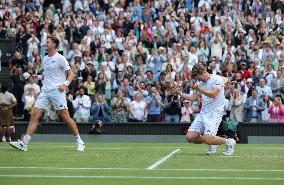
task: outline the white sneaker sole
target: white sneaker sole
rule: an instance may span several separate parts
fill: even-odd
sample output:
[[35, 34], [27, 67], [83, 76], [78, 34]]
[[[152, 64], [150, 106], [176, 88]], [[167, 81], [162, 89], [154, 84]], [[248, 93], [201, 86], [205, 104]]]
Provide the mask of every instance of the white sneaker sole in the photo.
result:
[[206, 155], [215, 155], [217, 153], [215, 152], [207, 152]]
[[80, 147], [79, 148], [77, 143], [77, 151], [80, 152], [84, 152], [85, 150], [85, 144], [84, 144]]
[[11, 142], [9, 142], [9, 145], [14, 148], [20, 151], [22, 151], [26, 152], [28, 150], [26, 149], [17, 147], [16, 145]]

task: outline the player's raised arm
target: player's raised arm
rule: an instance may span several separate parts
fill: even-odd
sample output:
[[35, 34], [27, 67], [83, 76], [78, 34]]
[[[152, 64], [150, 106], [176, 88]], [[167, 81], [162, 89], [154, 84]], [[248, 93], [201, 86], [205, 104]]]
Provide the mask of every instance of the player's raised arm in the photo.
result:
[[218, 94], [220, 92], [220, 88], [217, 86], [213, 87], [211, 90], [207, 90], [203, 88], [198, 84], [195, 84], [193, 88], [194, 89], [198, 91], [206, 96], [210, 98], [215, 98]]
[[195, 92], [191, 94], [187, 94], [183, 93], [180, 87], [176, 87], [176, 91], [178, 95], [179, 94], [182, 98], [190, 101], [194, 101], [197, 100], [198, 94]]

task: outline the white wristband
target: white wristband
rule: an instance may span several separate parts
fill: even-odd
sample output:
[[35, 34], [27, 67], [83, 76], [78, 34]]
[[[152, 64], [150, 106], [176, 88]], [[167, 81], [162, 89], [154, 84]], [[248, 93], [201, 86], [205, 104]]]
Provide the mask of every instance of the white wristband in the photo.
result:
[[70, 82], [69, 81], [65, 81], [63, 84], [67, 86], [71, 85], [70, 84]]

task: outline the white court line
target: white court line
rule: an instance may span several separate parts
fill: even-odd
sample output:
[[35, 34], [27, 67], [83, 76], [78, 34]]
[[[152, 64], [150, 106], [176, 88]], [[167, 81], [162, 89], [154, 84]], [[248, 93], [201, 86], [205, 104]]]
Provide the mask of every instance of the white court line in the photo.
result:
[[162, 158], [158, 161], [153, 164], [146, 169], [148, 170], [153, 170], [154, 169], [167, 160], [171, 157], [176, 153], [180, 151], [180, 149], [177, 149], [175, 150], [166, 156]]
[[[77, 167], [79, 168], [63, 167], [27, 167], [19, 166], [21, 167], [13, 166], [0, 166], [0, 169], [42, 169], [61, 170], [117, 170], [136, 171], [144, 171], [148, 169], [142, 168], [111, 168], [113, 167], [107, 168], [101, 168], [97, 167], [97, 168], [92, 167], [88, 168], [83, 168]], [[154, 169], [152, 170], [159, 171], [208, 171], [227, 172], [284, 172], [284, 168], [283, 170], [279, 169], [204, 169], [206, 168], [201, 169], [197, 168], [179, 169], [162, 169], [158, 168], [160, 169]]]
[[190, 169], [154, 169], [157, 171], [208, 171], [225, 172], [284, 172], [284, 168], [283, 170], [271, 169], [203, 169], [194, 168]]
[[70, 176], [64, 175], [66, 176], [48, 175], [0, 175], [0, 177], [15, 178], [57, 178], [80, 179], [166, 179], [185, 180], [267, 180], [280, 181], [284, 181], [284, 178], [274, 178], [254, 177], [176, 177], [156, 176]]
[[0, 165], [0, 169], [43, 169], [60, 170], [127, 170], [131, 171], [140, 170], [146, 170], [142, 168], [94, 168], [92, 167], [88, 168], [83, 168], [77, 167], [79, 168], [63, 167], [15, 167], [17, 166], [13, 167], [1, 167]]
[[[86, 147], [87, 150], [97, 150], [95, 149], [102, 150], [122, 150], [139, 149], [167, 149], [178, 148], [176, 147], [111, 147], [113, 148], [107, 147], [97, 147], [99, 148], [95, 147]], [[32, 146], [32, 148], [73, 148], [76, 146]], [[181, 148], [186, 148], [192, 150], [201, 151], [208, 150], [204, 148], [205, 149], [196, 148], [184, 147], [178, 147]], [[0, 147], [0, 149], [2, 148], [4, 149], [8, 149], [13, 147]]]
[[[167, 146], [163, 147], [163, 146], [158, 147], [152, 146], [154, 147], [111, 147], [113, 148], [107, 147], [101, 147], [95, 148], [97, 147], [86, 148], [89, 149], [111, 149], [115, 150], [122, 149], [172, 149], [177, 148], [177, 146]], [[67, 145], [61, 145], [63, 146], [57, 145], [42, 145], [40, 146], [31, 146], [34, 148], [72, 148], [75, 146]], [[251, 147], [245, 148], [247, 147], [241, 149], [254, 149], [269, 150], [273, 149], [278, 150], [284, 150], [284, 147]], [[208, 149], [192, 148], [190, 146], [188, 147], [178, 147], [178, 148], [182, 149], [199, 150], [206, 150]], [[3, 148], [12, 148], [10, 147], [5, 147], [7, 146], [1, 147], [0, 145], [0, 149]], [[245, 146], [244, 144], [243, 146]]]

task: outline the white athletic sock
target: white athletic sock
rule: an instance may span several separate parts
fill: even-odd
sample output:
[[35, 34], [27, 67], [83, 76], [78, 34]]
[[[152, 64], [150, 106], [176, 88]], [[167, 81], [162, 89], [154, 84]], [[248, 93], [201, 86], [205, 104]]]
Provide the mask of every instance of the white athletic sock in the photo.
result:
[[24, 144], [28, 145], [29, 141], [30, 143], [31, 137], [30, 135], [29, 135], [24, 135], [22, 140]]
[[15, 126], [10, 126], [10, 130], [11, 128], [12, 130], [13, 135], [15, 132]]
[[83, 142], [79, 134], [75, 136], [75, 137], [78, 143], [79, 142]]
[[225, 139], [225, 144], [227, 145], [229, 143], [229, 139]]

